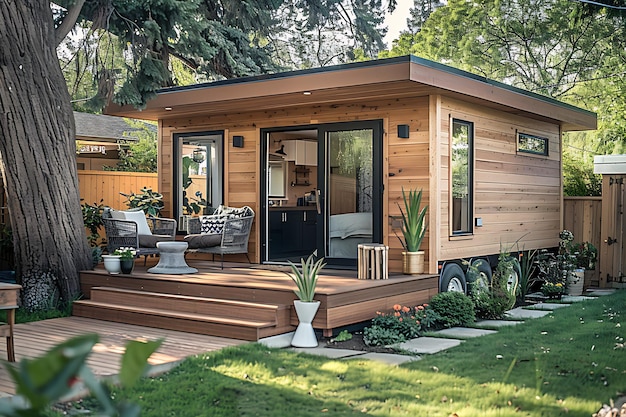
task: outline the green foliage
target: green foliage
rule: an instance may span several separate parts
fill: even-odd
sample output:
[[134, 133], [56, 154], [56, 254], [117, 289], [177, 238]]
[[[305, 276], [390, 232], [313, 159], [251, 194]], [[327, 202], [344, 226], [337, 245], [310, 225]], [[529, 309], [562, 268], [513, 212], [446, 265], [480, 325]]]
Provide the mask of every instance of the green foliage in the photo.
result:
[[576, 256], [570, 252], [571, 243], [573, 240], [573, 236], [571, 232], [565, 230], [560, 233], [559, 247], [556, 253], [545, 249], [540, 250], [537, 256], [537, 260], [536, 264], [538, 269], [538, 275], [544, 284], [560, 284], [563, 288], [567, 288], [569, 279], [575, 277], [574, 271], [576, 267]]
[[102, 198], [99, 203], [94, 203], [92, 206], [88, 203], [83, 203], [81, 207], [83, 218], [84, 226], [89, 230], [90, 234], [88, 237], [89, 244], [92, 248], [98, 246], [100, 238], [99, 230], [103, 226], [102, 215], [105, 207]]
[[563, 156], [563, 191], [565, 196], [600, 196], [602, 189], [602, 180], [600, 175], [593, 172], [594, 167], [589, 161], [584, 161], [573, 156], [566, 152]]
[[459, 292], [442, 292], [434, 296], [431, 300], [429, 305], [440, 317], [442, 327], [468, 326], [475, 321], [475, 308], [472, 299], [464, 294]]
[[291, 278], [297, 286], [295, 293], [301, 301], [308, 302], [313, 301], [319, 272], [325, 265], [323, 257], [316, 261], [315, 261], [313, 253], [305, 260], [301, 258], [301, 265], [300, 269], [293, 263], [289, 261], [292, 271]]
[[595, 269], [595, 265], [597, 261], [598, 251], [596, 247], [590, 242], [583, 242], [579, 243], [569, 242], [568, 246], [568, 250], [575, 258], [575, 264], [576, 268], [582, 269], [591, 270]]
[[396, 343], [400, 343], [418, 336], [422, 330], [421, 319], [424, 310], [424, 306], [413, 308], [396, 304], [391, 313], [377, 312], [376, 317], [372, 321], [371, 326], [364, 329], [364, 339], [365, 343], [371, 346], [379, 346], [390, 345]]
[[119, 152], [119, 161], [115, 167], [105, 167], [106, 170], [117, 171], [142, 172], [147, 172], [156, 173], [158, 168], [157, 163], [157, 138], [156, 129], [146, 124], [146, 122], [134, 121], [129, 119], [125, 119], [132, 129], [132, 131], [123, 132], [125, 136], [132, 136], [138, 139], [135, 141], [127, 141], [128, 149], [121, 149]]
[[404, 241], [400, 240], [404, 249], [408, 252], [415, 252], [419, 251], [420, 246], [425, 234], [427, 226], [425, 222], [425, 217], [428, 205], [420, 209], [422, 194], [422, 190], [409, 190], [408, 197], [403, 187], [402, 188], [403, 201], [404, 205], [404, 211], [398, 203], [402, 217], [402, 232], [404, 237]]
[[533, 251], [522, 252], [522, 256], [520, 266], [521, 275], [518, 290], [518, 297], [522, 302], [532, 290], [534, 286], [538, 281], [536, 275], [537, 267], [535, 261], [538, 250], [531, 250]]
[[[7, 401], [7, 399], [0, 400], [0, 415], [9, 417], [32, 416], [42, 416], [49, 406], [57, 402], [70, 393], [76, 383], [82, 381], [100, 405], [103, 416], [134, 417], [139, 415], [140, 410], [139, 405], [114, 401], [104, 383], [97, 379], [86, 364], [87, 358], [98, 341], [98, 336], [94, 334], [75, 337], [56, 346], [40, 358], [22, 360], [18, 367], [6, 366], [15, 384], [20, 400]], [[131, 388], [147, 370], [147, 359], [160, 345], [162, 341], [150, 342], [142, 342], [132, 341], [127, 344], [120, 373], [120, 383]]]
[[163, 198], [162, 194], [153, 191], [151, 188], [143, 187], [140, 191], [142, 193], [136, 194], [132, 192], [128, 194], [120, 193], [122, 195], [126, 198], [126, 204], [131, 209], [141, 209], [146, 215], [158, 217], [161, 209], [164, 207]]
[[351, 340], [353, 336], [352, 335], [350, 332], [344, 329], [334, 338], [334, 341], [341, 342]]
[[509, 251], [502, 247], [498, 259], [498, 263], [493, 273], [491, 288], [491, 298], [497, 299], [490, 304], [494, 306], [502, 306], [503, 309], [499, 312], [501, 316], [507, 310], [514, 307], [519, 288], [519, 264], [517, 259], [512, 256]]
[[500, 288], [491, 288], [487, 291], [484, 291], [477, 294], [472, 294], [471, 296], [475, 306], [475, 313], [477, 318], [486, 319], [501, 319], [504, 317], [504, 313], [510, 309], [511, 307], [510, 293]]

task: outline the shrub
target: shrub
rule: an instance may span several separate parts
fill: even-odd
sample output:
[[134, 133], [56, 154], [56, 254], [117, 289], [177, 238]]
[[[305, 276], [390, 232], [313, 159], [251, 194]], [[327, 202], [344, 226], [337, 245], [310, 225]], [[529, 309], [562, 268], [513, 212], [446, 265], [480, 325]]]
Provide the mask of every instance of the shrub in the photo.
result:
[[372, 321], [372, 326], [364, 329], [364, 340], [366, 344], [373, 346], [386, 345], [403, 342], [409, 339], [419, 336], [422, 329], [421, 320], [424, 314], [425, 306], [409, 307], [395, 304], [392, 313], [377, 312], [376, 316]]
[[443, 292], [434, 296], [431, 300], [429, 306], [441, 317], [441, 325], [444, 327], [465, 326], [475, 322], [475, 315], [474, 304], [471, 298], [460, 292]]
[[510, 294], [500, 288], [492, 288], [491, 290], [482, 292], [472, 296], [475, 306], [476, 317], [483, 319], [499, 319], [503, 318], [505, 312], [510, 309]]

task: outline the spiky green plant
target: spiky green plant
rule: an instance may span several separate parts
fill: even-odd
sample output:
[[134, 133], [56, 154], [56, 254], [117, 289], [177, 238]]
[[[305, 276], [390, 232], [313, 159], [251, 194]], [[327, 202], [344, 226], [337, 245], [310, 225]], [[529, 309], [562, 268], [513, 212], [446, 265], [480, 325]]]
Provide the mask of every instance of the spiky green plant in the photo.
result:
[[313, 301], [319, 272], [326, 264], [323, 257], [315, 261], [313, 253], [305, 260], [301, 258], [300, 268], [295, 264], [289, 261], [293, 273], [289, 275], [298, 288], [294, 291], [300, 300], [305, 302], [309, 302]]
[[398, 237], [405, 251], [410, 252], [415, 252], [419, 251], [420, 246], [425, 234], [427, 227], [425, 223], [425, 217], [428, 205], [425, 206], [420, 210], [422, 194], [422, 190], [409, 190], [408, 195], [402, 187], [402, 191], [404, 206], [404, 211], [398, 203], [402, 217], [402, 232], [404, 237], [404, 241]]

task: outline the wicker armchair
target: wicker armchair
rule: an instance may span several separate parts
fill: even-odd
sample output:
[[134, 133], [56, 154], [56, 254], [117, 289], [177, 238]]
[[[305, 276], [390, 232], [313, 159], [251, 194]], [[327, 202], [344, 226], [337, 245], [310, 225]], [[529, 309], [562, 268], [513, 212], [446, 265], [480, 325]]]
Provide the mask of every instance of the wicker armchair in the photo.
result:
[[[213, 260], [215, 254], [219, 254], [221, 258], [221, 267], [223, 270], [223, 260], [225, 254], [245, 254], [250, 264], [250, 259], [248, 255], [248, 242], [251, 229], [254, 218], [254, 212], [247, 206], [240, 209], [234, 209], [236, 213], [212, 215], [189, 219], [189, 234], [184, 239], [189, 245], [188, 251], [192, 252], [207, 253], [213, 254]], [[213, 227], [218, 224], [219, 230], [207, 230], [207, 227]], [[212, 226], [206, 225], [212, 222]]]
[[105, 209], [103, 216], [103, 221], [106, 235], [108, 252], [112, 253], [117, 249], [121, 247], [131, 247], [135, 248], [137, 252], [137, 256], [145, 256], [144, 265], [148, 256], [158, 254], [159, 252], [155, 244], [162, 241], [171, 241], [175, 240], [176, 228], [176, 220], [170, 219], [150, 217], [146, 218], [143, 212], [130, 212], [116, 211], [109, 209]]

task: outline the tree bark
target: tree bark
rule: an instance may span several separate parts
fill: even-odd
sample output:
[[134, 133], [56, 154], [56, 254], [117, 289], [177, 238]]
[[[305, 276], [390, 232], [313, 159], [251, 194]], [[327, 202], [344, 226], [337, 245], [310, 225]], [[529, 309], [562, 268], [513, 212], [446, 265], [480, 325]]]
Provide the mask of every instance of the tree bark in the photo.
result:
[[54, 299], [69, 301], [80, 295], [79, 270], [91, 269], [91, 256], [82, 219], [75, 156], [75, 128], [69, 94], [56, 56], [54, 27], [49, 2], [44, 0], [1, 0], [0, 5], [0, 109], [0, 171], [4, 179], [12, 228], [16, 269], [19, 282], [22, 286], [22, 305], [30, 310], [47, 308]]

